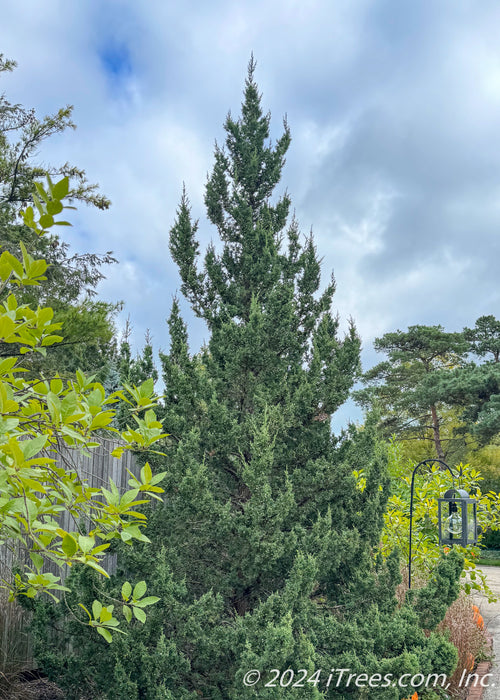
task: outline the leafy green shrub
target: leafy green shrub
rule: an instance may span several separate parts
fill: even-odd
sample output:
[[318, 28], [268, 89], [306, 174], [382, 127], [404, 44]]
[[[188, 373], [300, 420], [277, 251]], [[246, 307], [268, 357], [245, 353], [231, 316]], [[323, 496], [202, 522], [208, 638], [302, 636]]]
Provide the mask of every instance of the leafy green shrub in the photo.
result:
[[[483, 534], [482, 543], [485, 549], [492, 550], [500, 550], [500, 531], [488, 528]], [[481, 556], [484, 557], [484, 552], [481, 552]]]
[[[130, 489], [122, 495], [110, 479], [109, 488], [90, 488], [71, 465], [58, 465], [56, 458], [61, 444], [85, 454], [100, 444], [94, 440], [104, 428], [121, 436], [123, 445], [114, 450], [113, 455], [119, 458], [125, 450], [146, 449], [166, 435], [153, 410], [157, 402], [153, 394], [153, 380], [142, 383], [139, 387], [126, 385], [123, 390], [107, 396], [102, 385], [78, 371], [72, 380], [64, 380], [57, 375], [49, 381], [42, 377], [26, 378], [21, 358], [32, 353], [45, 354], [47, 348], [61, 341], [60, 324], [53, 322], [53, 310], [50, 306], [33, 308], [28, 304], [17, 303], [16, 289], [35, 286], [45, 279], [47, 264], [43, 259], [35, 260], [21, 243], [22, 256], [19, 260], [6, 249], [0, 254], [0, 343], [3, 349], [0, 370], [0, 544], [23, 547], [30, 562], [22, 570], [3, 579], [1, 587], [9, 589], [11, 601], [20, 596], [32, 598], [41, 592], [53, 596], [69, 589], [61, 583], [61, 577], [44, 571], [45, 562], [54, 562], [60, 569], [81, 563], [107, 577], [101, 562], [112, 540], [131, 541], [148, 541], [142, 530], [145, 525], [145, 516], [134, 509], [149, 500], [143, 496], [159, 498], [161, 474], [153, 476], [149, 465], [145, 464], [138, 478], [131, 474]], [[25, 226], [38, 236], [44, 236], [50, 227], [69, 223], [57, 219], [64, 209], [63, 200], [68, 194], [69, 184], [68, 177], [54, 184], [48, 176], [47, 191], [37, 182], [33, 206], [28, 206], [22, 214]], [[119, 622], [113, 615], [113, 606], [94, 601], [86, 622], [108, 641]], [[112, 427], [116, 404], [123, 400], [130, 408], [130, 426], [120, 432]], [[62, 512], [69, 512], [75, 528], [64, 529], [57, 518]], [[88, 523], [88, 531], [82, 531], [81, 522]]]
[[[425, 581], [433, 570], [441, 554], [438, 536], [438, 500], [452, 485], [449, 472], [442, 469], [436, 464], [417, 474], [414, 489], [413, 516], [412, 571]], [[388, 500], [381, 540], [381, 551], [387, 556], [396, 546], [401, 553], [402, 562], [406, 564], [406, 576], [409, 550], [410, 508], [410, 493], [411, 477], [415, 464], [401, 462], [398, 442], [392, 441], [389, 450], [389, 471], [391, 475], [392, 493]], [[489, 528], [496, 531], [500, 528], [500, 494], [481, 492], [482, 475], [478, 470], [467, 464], [460, 464], [455, 469], [455, 474], [462, 470], [462, 477], [455, 479], [455, 485], [466, 489], [477, 501], [478, 524], [485, 530]], [[480, 554], [480, 546], [464, 548], [456, 546], [465, 556], [465, 569], [462, 575], [462, 587], [467, 592], [473, 590], [485, 592], [491, 597], [492, 593], [487, 584], [484, 574], [477, 568], [476, 561]], [[363, 472], [357, 472], [358, 486], [363, 489]]]

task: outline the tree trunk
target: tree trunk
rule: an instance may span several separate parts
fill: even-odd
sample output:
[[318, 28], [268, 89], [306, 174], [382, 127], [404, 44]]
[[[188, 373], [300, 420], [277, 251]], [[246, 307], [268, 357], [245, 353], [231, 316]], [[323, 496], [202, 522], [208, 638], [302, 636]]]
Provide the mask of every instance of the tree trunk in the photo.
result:
[[433, 431], [434, 441], [436, 452], [438, 459], [444, 460], [445, 455], [442, 446], [440, 435], [440, 425], [436, 407], [435, 405], [431, 405], [430, 409], [431, 411]]

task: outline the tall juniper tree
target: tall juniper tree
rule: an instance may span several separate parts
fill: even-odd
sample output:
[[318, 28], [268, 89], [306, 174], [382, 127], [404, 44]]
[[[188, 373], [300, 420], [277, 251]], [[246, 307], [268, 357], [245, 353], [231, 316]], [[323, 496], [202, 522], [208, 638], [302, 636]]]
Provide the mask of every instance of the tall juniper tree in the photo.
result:
[[[333, 281], [320, 293], [320, 265], [311, 236], [302, 242], [296, 221], [288, 222], [291, 203], [287, 194], [274, 198], [290, 139], [288, 125], [274, 147], [269, 141], [270, 116], [263, 114], [251, 61], [240, 119], [226, 118], [226, 148], [216, 148], [215, 165], [206, 187], [207, 216], [217, 229], [222, 245], [209, 247], [202, 268], [198, 263], [197, 229], [185, 192], [170, 237], [170, 249], [180, 271], [183, 294], [207, 325], [211, 338], [199, 354], [190, 354], [187, 330], [176, 299], [169, 320], [171, 348], [161, 359], [165, 383], [164, 424], [170, 435], [161, 469], [167, 469], [164, 500], [148, 516], [148, 535], [153, 542], [119, 557], [119, 572], [141, 572], [160, 602], [149, 610], [147, 623], [132, 625], [132, 632], [97, 651], [94, 639], [91, 647], [82, 626], [72, 625], [74, 653], [61, 660], [46, 641], [38, 656], [46, 669], [61, 680], [61, 666], [66, 670], [66, 684], [93, 683], [94, 697], [119, 698], [231, 699], [261, 696], [268, 698], [296, 697], [297, 688], [265, 687], [271, 669], [305, 669], [310, 680], [302, 685], [301, 698], [366, 697], [358, 685], [325, 687], [330, 669], [349, 668], [358, 673], [448, 672], [456, 659], [451, 645], [433, 632], [426, 635], [422, 627], [433, 629], [456, 594], [460, 560], [452, 554], [441, 563], [432, 587], [398, 609], [394, 592], [400, 576], [397, 557], [374, 563], [388, 487], [383, 452], [376, 445], [371, 425], [333, 437], [330, 417], [345, 400], [358, 372], [360, 342], [353, 327], [340, 339], [337, 318], [332, 313]], [[370, 698], [396, 698], [408, 695], [408, 688], [371, 688]], [[247, 689], [242, 680], [249, 669], [262, 670], [261, 685]], [[351, 472], [364, 468], [367, 487], [359, 488]], [[40, 627], [46, 629], [48, 617], [41, 617]], [[120, 574], [111, 586], [119, 590]]]

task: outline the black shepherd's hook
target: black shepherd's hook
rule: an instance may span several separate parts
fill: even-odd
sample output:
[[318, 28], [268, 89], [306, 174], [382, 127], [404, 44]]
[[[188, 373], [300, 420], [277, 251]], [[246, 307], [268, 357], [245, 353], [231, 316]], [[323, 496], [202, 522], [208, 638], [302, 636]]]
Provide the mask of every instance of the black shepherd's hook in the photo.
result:
[[[454, 485], [455, 476], [451, 468], [443, 461], [439, 459], [428, 459], [422, 461], [414, 468], [411, 482], [410, 505], [410, 521], [409, 544], [409, 556], [408, 567], [409, 571], [408, 580], [409, 589], [411, 589], [411, 574], [412, 552], [412, 528], [413, 506], [413, 496], [415, 476], [419, 468], [424, 465], [430, 465], [438, 463], [444, 466], [450, 473]], [[462, 477], [462, 469], [460, 469], [458, 477]]]

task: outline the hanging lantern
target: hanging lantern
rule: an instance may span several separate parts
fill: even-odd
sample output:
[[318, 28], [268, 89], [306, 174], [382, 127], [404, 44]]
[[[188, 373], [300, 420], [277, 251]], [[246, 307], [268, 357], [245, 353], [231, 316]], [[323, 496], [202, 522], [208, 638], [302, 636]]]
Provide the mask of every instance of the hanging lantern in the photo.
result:
[[470, 498], [468, 493], [463, 489], [450, 488], [445, 494], [443, 498], [438, 499], [439, 545], [457, 545], [465, 546], [477, 543], [478, 534], [477, 519], [477, 508], [475, 499]]

